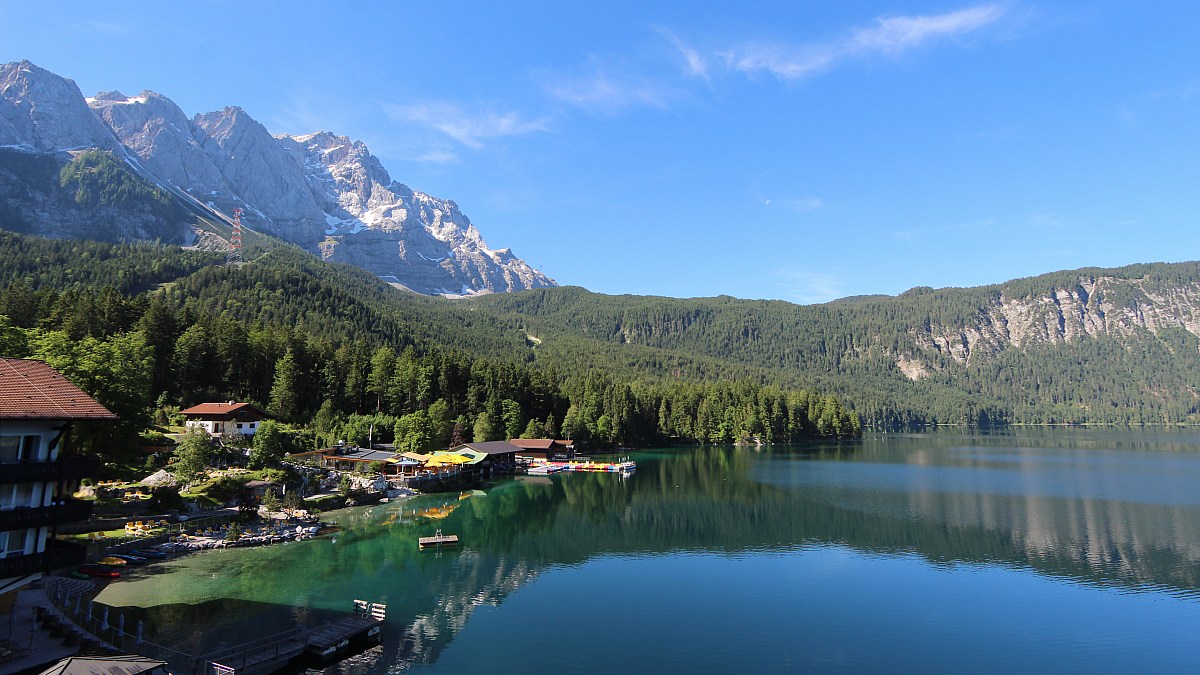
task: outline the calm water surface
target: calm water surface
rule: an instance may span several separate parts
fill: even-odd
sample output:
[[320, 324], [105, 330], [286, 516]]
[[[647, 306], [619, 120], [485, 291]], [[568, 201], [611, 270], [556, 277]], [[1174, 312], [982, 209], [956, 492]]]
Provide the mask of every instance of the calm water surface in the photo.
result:
[[[347, 612], [354, 597], [388, 604], [383, 646], [340, 666], [342, 672], [368, 674], [418, 669], [450, 672], [783, 671], [799, 670], [997, 672], [1025, 671], [1176, 672], [1200, 669], [1200, 432], [1035, 430], [989, 435], [958, 433], [876, 436], [852, 443], [760, 448], [694, 448], [639, 452], [634, 476], [562, 475], [508, 480], [468, 494], [426, 496], [405, 502], [326, 514], [344, 528], [334, 537], [267, 548], [205, 552], [153, 567], [108, 587], [99, 599], [147, 621], [149, 640], [201, 652]], [[438, 529], [458, 534], [465, 545], [457, 552], [417, 552], [416, 539]]]

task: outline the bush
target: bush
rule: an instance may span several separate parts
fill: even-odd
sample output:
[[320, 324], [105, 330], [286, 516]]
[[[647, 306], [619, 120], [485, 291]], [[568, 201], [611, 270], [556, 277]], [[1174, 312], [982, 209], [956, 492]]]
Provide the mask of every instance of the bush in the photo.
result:
[[217, 500], [221, 503], [227, 503], [232, 502], [238, 499], [246, 489], [247, 478], [239, 476], [226, 474], [222, 476], [213, 482], [205, 491], [207, 495]]
[[183, 510], [185, 507], [185, 503], [177, 488], [166, 486], [162, 486], [154, 489], [151, 495], [151, 499], [146, 502], [146, 506], [153, 511], [160, 511]]

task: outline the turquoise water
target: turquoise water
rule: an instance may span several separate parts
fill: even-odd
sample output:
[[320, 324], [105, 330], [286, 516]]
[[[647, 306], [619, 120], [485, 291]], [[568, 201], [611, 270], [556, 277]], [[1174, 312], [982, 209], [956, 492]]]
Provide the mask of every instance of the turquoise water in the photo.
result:
[[[948, 433], [872, 437], [852, 443], [757, 448], [708, 447], [649, 451], [635, 455], [639, 468], [633, 476], [561, 474], [504, 481], [469, 494], [426, 496], [405, 502], [326, 514], [344, 528], [333, 537], [266, 548], [207, 552], [156, 566], [108, 587], [99, 599], [147, 621], [149, 640], [199, 652], [347, 612], [354, 597], [388, 604], [383, 645], [341, 667], [345, 673], [379, 673], [423, 669], [451, 672], [611, 672], [615, 669], [709, 672], [803, 670], [997, 672], [1032, 670], [1108, 672], [1195, 670], [1200, 662], [1200, 432], [1041, 430], [991, 435]], [[415, 540], [438, 529], [461, 536], [460, 551], [418, 552]]]

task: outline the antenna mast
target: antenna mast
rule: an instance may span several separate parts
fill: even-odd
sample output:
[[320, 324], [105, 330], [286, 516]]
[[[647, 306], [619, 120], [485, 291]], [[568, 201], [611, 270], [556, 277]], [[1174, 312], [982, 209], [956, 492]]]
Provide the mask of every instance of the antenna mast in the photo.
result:
[[241, 219], [242, 209], [234, 207], [233, 211], [234, 219], [230, 241], [230, 247], [227, 257], [227, 263], [243, 263], [242, 246], [242, 226]]

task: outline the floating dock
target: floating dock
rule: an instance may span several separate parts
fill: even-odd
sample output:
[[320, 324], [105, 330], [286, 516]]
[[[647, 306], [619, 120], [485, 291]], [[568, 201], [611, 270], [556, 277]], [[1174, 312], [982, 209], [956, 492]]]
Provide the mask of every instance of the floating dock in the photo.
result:
[[444, 535], [439, 528], [434, 536], [430, 537], [420, 537], [418, 541], [419, 549], [450, 547], [455, 547], [459, 544], [459, 539], [457, 535]]
[[541, 462], [531, 465], [527, 470], [528, 475], [544, 475], [564, 471], [623, 473], [633, 472], [636, 468], [636, 463], [632, 461], [610, 462]]

